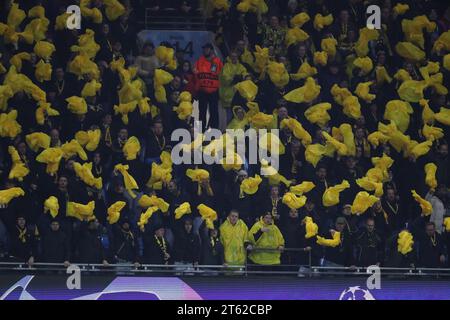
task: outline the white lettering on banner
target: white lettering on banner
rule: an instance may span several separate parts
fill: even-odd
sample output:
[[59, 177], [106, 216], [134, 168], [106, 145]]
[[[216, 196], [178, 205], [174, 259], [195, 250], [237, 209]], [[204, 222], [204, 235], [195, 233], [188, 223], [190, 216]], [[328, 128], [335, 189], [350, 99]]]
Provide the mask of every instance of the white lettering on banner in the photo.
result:
[[72, 30], [77, 29], [81, 29], [81, 11], [79, 6], [75, 5], [71, 5], [67, 7], [66, 13], [70, 14], [66, 21], [66, 25], [67, 29]]
[[377, 30], [381, 29], [381, 10], [379, 6], [377, 5], [371, 5], [367, 7], [366, 13], [371, 15], [367, 18], [367, 22], [366, 25], [368, 29], [377, 29]]
[[366, 284], [367, 288], [372, 290], [375, 289], [381, 289], [381, 273], [380, 268], [376, 265], [372, 265], [368, 267], [367, 268], [366, 272], [371, 275], [367, 278]]
[[75, 264], [71, 264], [67, 269], [66, 273], [71, 275], [67, 278], [66, 285], [69, 290], [77, 289], [81, 289], [81, 272], [80, 268], [76, 265]]

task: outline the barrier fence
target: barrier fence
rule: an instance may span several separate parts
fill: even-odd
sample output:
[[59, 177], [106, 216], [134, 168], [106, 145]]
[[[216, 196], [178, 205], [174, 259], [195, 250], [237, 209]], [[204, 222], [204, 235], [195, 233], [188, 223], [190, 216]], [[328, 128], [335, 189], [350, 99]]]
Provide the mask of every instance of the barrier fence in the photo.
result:
[[[221, 275], [230, 276], [271, 275], [281, 275], [307, 277], [338, 276], [365, 276], [369, 273], [366, 267], [357, 266], [353, 267], [333, 266], [334, 267], [316, 266], [311, 264], [311, 252], [307, 251], [303, 248], [286, 248], [282, 249], [260, 248], [253, 247], [251, 251], [257, 251], [274, 252], [278, 251], [289, 252], [308, 252], [308, 264], [304, 265], [285, 264], [269, 265], [262, 265], [250, 263], [247, 258], [244, 265], [218, 265], [160, 264], [140, 264], [137, 266], [131, 263], [101, 264], [71, 263], [79, 268], [80, 272], [89, 273], [103, 273], [159, 275], [192, 276], [217, 276]], [[413, 267], [405, 268], [379, 267], [381, 276], [422, 277], [450, 277], [450, 268], [429, 268]], [[67, 267], [62, 263], [33, 263], [31, 266], [24, 262], [0, 262], [0, 271], [27, 272], [44, 272], [48, 273], [55, 272], [59, 273], [67, 271]]]

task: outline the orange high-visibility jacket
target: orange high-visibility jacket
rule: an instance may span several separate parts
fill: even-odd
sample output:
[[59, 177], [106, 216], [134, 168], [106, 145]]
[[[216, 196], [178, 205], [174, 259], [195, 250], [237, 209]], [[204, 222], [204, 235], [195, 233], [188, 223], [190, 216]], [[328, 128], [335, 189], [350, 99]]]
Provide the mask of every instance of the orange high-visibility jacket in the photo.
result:
[[223, 67], [221, 60], [217, 57], [213, 57], [211, 61], [207, 59], [202, 55], [195, 64], [198, 90], [204, 92], [208, 93], [212, 93], [216, 92], [219, 88], [219, 75]]

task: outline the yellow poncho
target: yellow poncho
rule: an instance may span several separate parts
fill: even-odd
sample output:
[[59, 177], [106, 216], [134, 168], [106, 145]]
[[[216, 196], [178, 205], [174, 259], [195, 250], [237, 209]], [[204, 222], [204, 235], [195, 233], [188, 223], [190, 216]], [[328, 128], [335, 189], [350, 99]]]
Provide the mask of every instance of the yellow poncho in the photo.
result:
[[63, 151], [63, 156], [66, 160], [71, 158], [75, 156], [77, 156], [81, 159], [85, 161], [87, 160], [87, 155], [83, 148], [82, 147], [78, 142], [77, 140], [73, 139], [69, 142], [64, 143], [61, 147], [62, 153]]
[[5, 190], [0, 190], [0, 205], [6, 205], [14, 198], [16, 198], [20, 196], [24, 196], [25, 194], [24, 190], [21, 188], [17, 187], [13, 187]]
[[140, 215], [140, 218], [137, 224], [142, 232], [143, 231], [144, 231], [145, 226], [148, 222], [148, 221], [155, 212], [159, 209], [155, 206], [151, 207], [150, 207], [144, 212]]
[[386, 135], [378, 131], [376, 131], [368, 135], [368, 140], [374, 147], [378, 147], [380, 143], [382, 144], [386, 143], [389, 139], [389, 136]]
[[405, 36], [405, 40], [414, 44], [423, 49], [424, 47], [424, 42], [423, 29], [426, 29], [427, 32], [432, 32], [436, 27], [436, 23], [428, 20], [427, 16], [423, 15], [421, 16], [417, 16], [412, 20], [406, 19], [402, 19], [401, 24], [403, 32]]
[[86, 148], [86, 150], [91, 151], [91, 152], [96, 150], [100, 141], [101, 135], [101, 131], [100, 129], [97, 129], [93, 130], [83, 131], [79, 131], [75, 134], [75, 138], [79, 143], [80, 145]]
[[385, 82], [390, 83], [392, 82], [392, 78], [391, 77], [384, 66], [376, 66], [375, 69], [376, 76], [376, 80], [377, 84], [381, 85], [382, 84]]
[[413, 44], [409, 42], [398, 42], [395, 47], [396, 52], [402, 57], [408, 60], [410, 60], [414, 62], [419, 62], [425, 59], [426, 56], [424, 51], [423, 51], [419, 48]]
[[289, 191], [294, 194], [297, 195], [302, 195], [305, 193], [307, 193], [312, 190], [315, 186], [316, 185], [312, 182], [308, 181], [303, 181], [303, 182], [299, 184], [294, 186], [290, 186], [290, 187]]
[[255, 58], [254, 68], [257, 73], [260, 73], [264, 71], [268, 62], [269, 62], [269, 49], [267, 48], [261, 48], [260, 46], [256, 45], [254, 54]]
[[116, 115], [120, 113], [122, 116], [121, 118], [124, 124], [128, 124], [129, 119], [128, 117], [128, 113], [130, 113], [134, 111], [136, 109], [138, 101], [132, 101], [127, 103], [122, 103], [118, 105], [114, 105], [114, 111]]
[[80, 203], [72, 202], [68, 201], [70, 202], [67, 202], [67, 209], [66, 213], [68, 217], [72, 217], [76, 218], [81, 221], [86, 220], [90, 221], [96, 217], [94, 217], [95, 201], [91, 201], [87, 204], [85, 205]]
[[333, 128], [332, 131], [333, 137], [338, 140], [344, 143], [344, 144], [347, 148], [347, 155], [355, 156], [356, 152], [355, 140], [354, 137], [353, 130], [350, 124], [346, 123], [342, 123], [339, 128]]
[[[261, 220], [253, 225], [248, 234], [248, 240], [253, 244], [255, 248], [268, 249], [277, 249], [285, 244], [283, 236], [277, 226], [273, 224], [267, 225]], [[281, 254], [280, 251], [262, 251], [252, 250], [248, 256], [251, 261], [257, 264], [266, 265], [275, 265], [280, 264], [280, 258]], [[255, 241], [254, 235], [262, 228], [268, 228], [270, 231], [265, 232]]]
[[410, 116], [413, 112], [411, 105], [407, 102], [400, 100], [390, 100], [386, 105], [384, 116], [384, 120], [390, 120], [395, 123], [396, 127], [403, 133], [409, 128]]
[[234, 170], [236, 171], [240, 169], [244, 163], [244, 162], [241, 157], [237, 153], [233, 152], [227, 152], [227, 154], [223, 157], [225, 158], [220, 159], [220, 163], [226, 172], [227, 171]]
[[84, 98], [89, 97], [96, 96], [97, 92], [101, 90], [102, 84], [101, 84], [94, 79], [89, 82], [85, 84], [82, 90], [81, 95]]
[[177, 106], [179, 107], [174, 107], [173, 109], [177, 114], [179, 119], [181, 120], [185, 120], [190, 116], [192, 115], [193, 110], [193, 106], [191, 102], [183, 101]]
[[328, 56], [333, 57], [336, 55], [336, 49], [337, 43], [336, 39], [332, 38], [326, 38], [321, 40], [321, 49], [326, 52]]
[[136, 198], [136, 195], [133, 190], [138, 189], [139, 189], [136, 180], [128, 173], [129, 165], [117, 164], [114, 168], [114, 170], [119, 172], [122, 174], [125, 187], [125, 188], [129, 194], [132, 198]]
[[15, 179], [19, 181], [23, 181], [23, 178], [28, 175], [30, 171], [29, 170], [25, 165], [25, 164], [21, 159], [16, 149], [12, 146], [8, 146], [8, 153], [10, 154], [12, 161], [12, 167], [9, 173], [8, 177], [10, 180]]
[[444, 224], [446, 232], [450, 232], [450, 217], [446, 217], [445, 219], [444, 217]]
[[255, 99], [258, 92], [258, 87], [253, 81], [249, 80], [245, 80], [236, 84], [234, 87], [239, 93], [242, 97], [248, 101], [252, 101]]
[[315, 80], [311, 77], [308, 77], [304, 85], [287, 93], [283, 98], [288, 101], [296, 103], [310, 102], [317, 98], [320, 92], [321, 86], [316, 84]]
[[313, 60], [314, 64], [317, 65], [325, 66], [327, 64], [328, 56], [327, 52], [323, 51], [316, 51], [315, 53], [314, 51]]
[[151, 177], [150, 178], [146, 184], [146, 186], [155, 190], [160, 190], [162, 189], [163, 183], [169, 183], [172, 178], [171, 171], [172, 173], [172, 168], [170, 167], [165, 168], [161, 165], [155, 164], [157, 163], [152, 163], [151, 173]]
[[214, 229], [213, 221], [217, 220], [217, 212], [204, 204], [201, 204], [197, 206], [197, 209], [200, 215], [205, 222], [208, 229]]
[[169, 73], [168, 72], [161, 69], [156, 69], [154, 73], [154, 77], [153, 81], [154, 83], [155, 97], [157, 101], [158, 102], [162, 103], [166, 103], [167, 101], [166, 92], [164, 86], [171, 82], [173, 80], [173, 76]]
[[191, 207], [189, 203], [190, 202], [185, 202], [180, 205], [180, 206], [176, 208], [174, 212], [175, 214], [175, 219], [177, 220], [181, 218], [183, 216], [191, 213]]
[[364, 58], [358, 57], [353, 62], [354, 65], [362, 70], [364, 75], [366, 75], [370, 73], [370, 72], [373, 68], [373, 64], [372, 60], [368, 57], [362, 57]]
[[304, 206], [306, 202], [307, 199], [306, 196], [297, 196], [293, 193], [291, 192], [287, 192], [283, 195], [282, 199], [282, 203], [287, 205], [290, 209], [298, 209]]
[[51, 139], [48, 135], [42, 132], [36, 132], [26, 135], [26, 142], [28, 146], [33, 152], [38, 152], [40, 148], [45, 149], [46, 149], [50, 147], [50, 143]]
[[285, 38], [285, 43], [286, 47], [289, 47], [300, 42], [306, 41], [309, 37], [309, 36], [306, 32], [301, 29], [297, 27], [294, 27], [287, 30]]
[[308, 239], [309, 239], [317, 235], [318, 233], [318, 225], [315, 223], [314, 222], [312, 218], [308, 216], [306, 216], [303, 220], [302, 222], [305, 224], [305, 231], [306, 229], [305, 238]]
[[243, 193], [251, 195], [255, 194], [258, 190], [258, 188], [261, 182], [262, 182], [262, 178], [258, 175], [256, 173], [255, 177], [249, 177], [243, 180], [240, 186], [240, 189]]
[[355, 90], [355, 94], [360, 98], [369, 103], [373, 101], [376, 97], [376, 95], [374, 94], [370, 94], [370, 87], [373, 83], [372, 81], [368, 81], [368, 82], [359, 83], [356, 88]]
[[288, 119], [283, 119], [280, 124], [280, 128], [282, 129], [286, 127], [288, 127], [295, 137], [301, 141], [304, 146], [311, 144], [312, 140], [312, 138], [310, 134], [303, 127], [300, 122], [293, 118], [286, 118]]
[[331, 25], [333, 22], [333, 15], [331, 14], [329, 14], [325, 16], [323, 16], [319, 13], [315, 15], [313, 23], [313, 27], [317, 30], [320, 31], [325, 27]]
[[139, 141], [136, 137], [132, 136], [127, 140], [122, 149], [123, 152], [126, 159], [127, 160], [134, 160], [138, 157], [137, 156], [141, 149], [141, 146]]
[[78, 45], [74, 45], [70, 48], [72, 52], [77, 52], [80, 54], [86, 55], [89, 59], [93, 59], [96, 55], [99, 50], [100, 50], [100, 46], [96, 43], [94, 38], [95, 34], [95, 32], [94, 31], [90, 29], [86, 29], [86, 32], [78, 37]]
[[13, 97], [14, 93], [9, 85], [0, 85], [0, 110], [5, 111], [7, 108], [7, 103], [10, 98]]
[[175, 70], [177, 67], [177, 62], [175, 58], [175, 51], [173, 48], [169, 48], [164, 46], [158, 46], [155, 50], [155, 55], [158, 59], [159, 61], [162, 65], [167, 67], [167, 69], [171, 70]]
[[332, 239], [326, 239], [320, 236], [317, 236], [317, 241], [315, 242], [319, 245], [327, 247], [334, 247], [338, 246], [341, 242], [340, 232], [334, 231], [333, 236], [332, 234]]
[[110, 223], [108, 224], [113, 224], [118, 222], [120, 218], [120, 214], [121, 210], [125, 207], [126, 203], [127, 202], [122, 201], [118, 201], [114, 203], [107, 209], [107, 215], [108, 213], [107, 220]]
[[305, 116], [308, 121], [321, 127], [323, 127], [332, 119], [327, 111], [331, 109], [331, 104], [327, 102], [323, 102], [325, 103], [320, 103], [312, 106], [307, 109], [304, 113]]
[[408, 11], [409, 9], [409, 5], [407, 4], [398, 3], [394, 6], [393, 11], [394, 13], [398, 15], [402, 15]]
[[362, 192], [358, 192], [355, 198], [351, 207], [351, 211], [353, 215], [354, 214], [358, 215], [363, 214], [366, 210], [374, 205], [379, 199], [378, 197], [371, 195], [364, 191], [360, 191]]
[[45, 200], [44, 205], [44, 211], [45, 213], [50, 212], [50, 215], [54, 218], [58, 215], [59, 211], [59, 204], [58, 200], [55, 196], [51, 196]]
[[431, 126], [425, 124], [422, 130], [422, 133], [424, 137], [428, 140], [433, 141], [438, 140], [444, 137], [444, 133], [442, 128]]
[[102, 178], [100, 177], [96, 178], [93, 176], [92, 169], [92, 163], [87, 163], [81, 164], [77, 162], [74, 162], [74, 170], [77, 176], [78, 177], [85, 183], [89, 186], [93, 187], [99, 190], [102, 188]]
[[279, 174], [277, 170], [268, 164], [267, 160], [263, 159], [260, 161], [261, 165], [261, 174], [267, 177], [270, 185], [278, 185], [281, 183], [286, 184], [284, 185], [288, 187], [290, 186], [292, 182], [280, 174]]
[[139, 206], [143, 208], [147, 208], [153, 206], [155, 206], [164, 213], [168, 213], [169, 205], [165, 200], [154, 195], [150, 196], [144, 194], [139, 200], [138, 202]]
[[[245, 67], [239, 62], [235, 64], [228, 60], [224, 65], [219, 78], [220, 83], [219, 92], [220, 99], [223, 107], [231, 107], [232, 100], [237, 88], [237, 85], [233, 85], [233, 80], [237, 77], [242, 77], [246, 75], [247, 71]], [[241, 85], [241, 90], [239, 90], [240, 94], [244, 97], [248, 95], [251, 96], [251, 93], [246, 93], [247, 91], [251, 92], [255, 87], [246, 87]]]
[[405, 255], [412, 251], [414, 243], [412, 234], [406, 230], [404, 230], [399, 233], [397, 241], [398, 247], [397, 245], [398, 252], [404, 255]]
[[339, 203], [339, 193], [348, 188], [350, 188], [350, 184], [347, 180], [343, 180], [342, 183], [331, 187], [328, 187], [325, 191], [322, 197], [322, 202], [325, 207], [328, 207], [333, 206]]
[[299, 13], [290, 19], [290, 23], [292, 27], [301, 27], [307, 22], [310, 20], [310, 16], [305, 12], [300, 12], [302, 13]]
[[109, 21], [114, 21], [121, 16], [126, 13], [126, 8], [117, 0], [103, 0], [103, 4], [104, 4], [106, 8], [105, 11], [106, 17], [107, 17]]
[[17, 72], [20, 72], [22, 68], [22, 60], [27, 60], [28, 62], [31, 58], [31, 56], [29, 53], [25, 52], [20, 52], [22, 53], [18, 53], [11, 57], [11, 58], [9, 61], [11, 65], [15, 66]]
[[425, 216], [429, 216], [433, 212], [433, 208], [430, 202], [426, 200], [419, 195], [417, 193], [415, 190], [411, 190], [412, 195], [416, 202], [418, 202], [422, 210], [422, 214]]
[[43, 59], [47, 61], [50, 59], [55, 50], [55, 46], [51, 43], [46, 41], [37, 41], [35, 45], [33, 50], [34, 52], [38, 57]]
[[448, 108], [442, 107], [441, 106], [440, 111], [441, 112], [435, 113], [435, 120], [445, 125], [450, 126], [450, 109]]
[[427, 81], [405, 80], [400, 86], [397, 90], [399, 97], [403, 100], [410, 102], [418, 102], [422, 99], [424, 98], [423, 92], [425, 88], [426, 88], [430, 85]]
[[266, 114], [262, 112], [258, 112], [250, 118], [250, 123], [253, 128], [258, 129], [268, 128], [269, 129], [271, 128], [273, 124], [274, 116], [272, 115]]
[[428, 100], [424, 99], [419, 100], [419, 104], [422, 108], [423, 107], [422, 115], [422, 119], [424, 124], [433, 124], [435, 120], [435, 114], [428, 104]]
[[42, 125], [45, 123], [46, 117], [55, 116], [61, 115], [60, 114], [57, 110], [52, 108], [49, 102], [39, 101], [38, 103], [38, 107], [35, 112], [35, 117], [38, 124]]
[[[306, 147], [305, 154], [305, 159], [315, 167], [317, 166], [317, 164], [327, 152], [327, 147], [321, 144], [316, 143], [318, 144], [311, 144]], [[334, 153], [334, 148], [333, 151]]]
[[306, 61], [302, 63], [297, 72], [298, 73], [292, 74], [290, 74], [290, 77], [294, 80], [298, 80], [313, 76], [317, 74], [317, 68], [313, 67]]
[[66, 100], [68, 104], [67, 106], [69, 110], [70, 111], [75, 114], [81, 115], [87, 113], [87, 105], [85, 99], [81, 97], [73, 96], [66, 99]]
[[432, 190], [435, 190], [437, 186], [437, 181], [436, 176], [437, 166], [433, 163], [427, 163], [426, 165], [425, 163], [424, 170], [426, 175], [425, 180], [426, 185]]
[[186, 171], [186, 175], [194, 182], [200, 182], [204, 180], [209, 179], [209, 172], [203, 169], [187, 169]]
[[366, 27], [365, 27], [361, 29], [360, 28], [358, 41], [355, 44], [355, 51], [358, 57], [364, 57], [368, 55], [369, 51], [368, 43], [370, 41], [378, 39], [379, 35], [379, 34], [378, 30], [374, 29], [370, 29]]
[[4, 137], [15, 138], [22, 130], [21, 126], [16, 120], [17, 116], [17, 112], [16, 110], [12, 110], [8, 113], [1, 113], [0, 116], [0, 137]]
[[346, 145], [331, 136], [326, 132], [322, 130], [322, 134], [325, 139], [326, 139], [327, 143], [328, 144], [332, 146], [337, 152], [338, 154], [342, 156], [346, 156], [349, 155], [349, 151]]
[[47, 164], [46, 171], [48, 174], [53, 175], [57, 172], [59, 168], [59, 164], [63, 156], [63, 152], [61, 148], [48, 148], [44, 150], [36, 157], [36, 161], [38, 162]]
[[282, 63], [273, 62], [269, 62], [267, 66], [267, 72], [271, 81], [276, 87], [281, 88], [285, 87], [289, 82], [289, 75], [284, 64]]
[[229, 265], [239, 265], [241, 266], [245, 264], [247, 254], [244, 245], [248, 238], [248, 228], [244, 222], [239, 219], [235, 225], [232, 225], [227, 218], [223, 224], [219, 227], [220, 233], [220, 240], [224, 248], [224, 258], [225, 262]]

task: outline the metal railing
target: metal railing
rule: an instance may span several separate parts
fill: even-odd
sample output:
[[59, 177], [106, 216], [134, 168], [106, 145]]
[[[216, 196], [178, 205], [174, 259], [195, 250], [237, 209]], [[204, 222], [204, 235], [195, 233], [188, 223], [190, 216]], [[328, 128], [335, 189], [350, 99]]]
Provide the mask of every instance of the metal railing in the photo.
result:
[[[368, 272], [366, 267], [340, 267], [336, 266], [330, 267], [312, 265], [312, 260], [311, 251], [307, 251], [303, 248], [287, 248], [281, 249], [253, 247], [250, 251], [277, 252], [304, 252], [308, 254], [308, 264], [302, 265], [290, 265], [286, 264], [266, 265], [255, 264], [249, 263], [248, 257], [243, 265], [191, 265], [185, 264], [181, 265], [177, 264], [140, 264], [138, 267], [131, 263], [127, 264], [120, 263], [114, 264], [98, 264], [72, 263], [79, 267], [81, 272], [92, 273], [115, 273], [119, 274], [152, 275], [197, 276], [203, 275], [208, 276], [216, 276], [220, 275], [233, 276], [266, 275], [285, 275], [307, 277], [346, 276], [367, 276]], [[402, 277], [450, 277], [450, 268], [426, 268], [414, 267], [404, 268], [380, 267], [381, 276]], [[33, 263], [31, 266], [24, 262], [0, 262], [0, 271], [21, 272], [66, 272], [67, 268], [63, 263]]]

